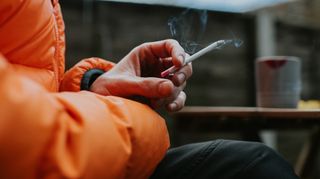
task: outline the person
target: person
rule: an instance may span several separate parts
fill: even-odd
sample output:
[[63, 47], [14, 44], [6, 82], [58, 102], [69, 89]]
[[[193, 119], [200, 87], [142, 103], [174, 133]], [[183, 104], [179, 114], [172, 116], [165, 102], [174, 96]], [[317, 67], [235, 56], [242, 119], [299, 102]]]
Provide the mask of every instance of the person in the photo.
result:
[[[192, 72], [191, 64], [183, 66], [183, 62], [186, 55], [177, 41], [169, 40], [146, 43], [135, 48], [117, 64], [98, 58], [84, 59], [64, 73], [64, 53], [65, 49], [64, 24], [58, 0], [1, 0], [0, 5], [0, 80], [0, 178], [157, 178], [264, 178], [296, 178], [291, 166], [275, 152], [261, 144], [253, 143], [221, 140], [188, 145], [168, 151], [169, 141], [165, 121], [155, 112], [155, 108], [164, 107], [171, 112], [180, 110], [184, 105], [186, 96], [183, 90]], [[173, 64], [181, 69], [168, 78], [159, 78], [160, 72]], [[150, 100], [150, 106], [134, 100], [136, 96], [142, 96]]]

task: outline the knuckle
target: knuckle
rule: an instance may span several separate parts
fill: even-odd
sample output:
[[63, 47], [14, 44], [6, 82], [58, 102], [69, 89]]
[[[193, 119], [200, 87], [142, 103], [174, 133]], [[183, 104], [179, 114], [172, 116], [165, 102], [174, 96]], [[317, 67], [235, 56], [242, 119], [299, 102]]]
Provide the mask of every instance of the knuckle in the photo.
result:
[[176, 111], [178, 111], [182, 109], [183, 107], [183, 105], [177, 105]]
[[147, 48], [150, 44], [149, 42], [144, 42], [146, 43], [142, 43], [142, 44], [137, 47], [141, 49]]
[[180, 95], [183, 100], [185, 101], [187, 96], [185, 92], [183, 91], [181, 91]]
[[167, 43], [165, 44], [172, 47], [170, 48], [173, 48], [176, 53], [179, 53], [179, 55], [183, 55], [184, 56], [185, 54], [181, 52], [184, 52], [184, 49], [183, 49], [178, 41], [174, 39], [167, 39], [165, 43]]
[[179, 44], [177, 40], [173, 39], [167, 39], [166, 41], [169, 43], [175, 44]]

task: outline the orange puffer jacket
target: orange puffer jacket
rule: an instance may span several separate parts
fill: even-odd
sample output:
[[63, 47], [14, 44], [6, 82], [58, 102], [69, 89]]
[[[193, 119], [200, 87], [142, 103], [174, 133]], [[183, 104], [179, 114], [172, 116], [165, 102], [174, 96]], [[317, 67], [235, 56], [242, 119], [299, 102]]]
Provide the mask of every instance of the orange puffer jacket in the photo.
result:
[[164, 120], [155, 112], [146, 105], [122, 98], [111, 96], [105, 97], [86, 91], [80, 91], [84, 74], [92, 69], [99, 69], [105, 71], [112, 68], [113, 64], [102, 59], [92, 58], [83, 61], [64, 74], [64, 25], [57, 0], [0, 0], [0, 7], [0, 107], [0, 178], [131, 178], [148, 178], [158, 163], [163, 157], [169, 145], [167, 130]]

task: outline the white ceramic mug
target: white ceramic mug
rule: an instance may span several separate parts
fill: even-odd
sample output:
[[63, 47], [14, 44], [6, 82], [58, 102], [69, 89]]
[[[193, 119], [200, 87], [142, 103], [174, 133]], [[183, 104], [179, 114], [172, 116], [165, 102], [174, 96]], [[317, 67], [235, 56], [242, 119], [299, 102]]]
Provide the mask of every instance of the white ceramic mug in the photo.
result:
[[300, 99], [301, 87], [301, 63], [299, 57], [287, 56], [272, 56], [268, 57], [262, 57], [257, 59], [255, 66], [256, 90], [256, 101], [258, 107], [283, 108], [296, 108]]

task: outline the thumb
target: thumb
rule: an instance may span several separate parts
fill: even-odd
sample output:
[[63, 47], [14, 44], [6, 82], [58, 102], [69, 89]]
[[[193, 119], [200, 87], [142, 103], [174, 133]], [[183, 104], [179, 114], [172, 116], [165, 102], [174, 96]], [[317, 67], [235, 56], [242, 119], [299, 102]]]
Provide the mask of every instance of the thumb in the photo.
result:
[[111, 95], [123, 97], [127, 97], [135, 95], [143, 96], [149, 98], [160, 98], [167, 97], [171, 95], [174, 89], [174, 85], [170, 80], [166, 79], [151, 77], [142, 77], [123, 75], [117, 75], [115, 76], [110, 76], [100, 79], [99, 78], [95, 81], [91, 87], [91, 91], [95, 92], [102, 95]]
[[174, 86], [172, 82], [170, 80], [166, 79], [159, 78], [153, 77], [136, 77], [137, 82], [134, 90], [137, 95], [144, 96], [150, 98], [162, 98], [170, 96], [173, 92], [174, 90]]

